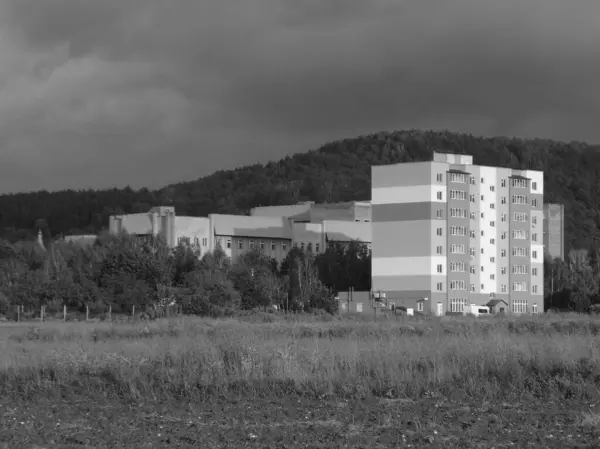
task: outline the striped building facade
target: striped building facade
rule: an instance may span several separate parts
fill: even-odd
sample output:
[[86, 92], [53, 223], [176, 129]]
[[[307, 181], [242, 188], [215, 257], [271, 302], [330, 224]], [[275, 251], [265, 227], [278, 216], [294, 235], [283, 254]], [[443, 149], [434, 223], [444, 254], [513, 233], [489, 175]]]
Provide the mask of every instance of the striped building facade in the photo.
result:
[[492, 299], [505, 301], [500, 310], [506, 313], [535, 313], [543, 311], [543, 172], [473, 165], [472, 156], [440, 153], [434, 153], [433, 161], [372, 167], [372, 284], [374, 292], [385, 292], [388, 300], [424, 313], [441, 315], [447, 312], [461, 312], [469, 304], [485, 305]]

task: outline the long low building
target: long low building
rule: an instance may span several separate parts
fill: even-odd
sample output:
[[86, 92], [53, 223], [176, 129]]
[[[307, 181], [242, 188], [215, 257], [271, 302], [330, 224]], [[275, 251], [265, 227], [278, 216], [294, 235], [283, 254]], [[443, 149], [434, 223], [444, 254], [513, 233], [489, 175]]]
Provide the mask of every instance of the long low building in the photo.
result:
[[371, 245], [371, 230], [370, 223], [364, 221], [346, 220], [323, 220], [319, 222], [295, 221], [294, 218], [272, 214], [264, 216], [258, 215], [243, 216], [239, 215], [211, 214], [207, 217], [176, 216], [174, 207], [153, 207], [147, 214], [132, 214], [111, 216], [109, 222], [109, 231], [114, 234], [122, 232], [140, 236], [162, 236], [171, 248], [183, 243], [189, 244], [200, 257], [220, 246], [227, 255], [233, 259], [249, 249], [258, 248], [271, 257], [281, 262], [293, 246], [315, 253], [323, 253], [330, 242], [346, 243], [358, 241]]

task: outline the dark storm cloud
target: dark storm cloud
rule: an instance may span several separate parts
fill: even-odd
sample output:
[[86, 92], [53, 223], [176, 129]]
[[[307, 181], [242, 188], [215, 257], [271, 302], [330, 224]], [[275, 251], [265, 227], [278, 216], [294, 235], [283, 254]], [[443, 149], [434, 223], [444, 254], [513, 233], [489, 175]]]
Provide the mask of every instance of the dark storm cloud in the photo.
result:
[[596, 124], [600, 113], [600, 97], [595, 85], [600, 71], [600, 3], [596, 1], [520, 0], [426, 0], [412, 1], [390, 0], [221, 0], [217, 2], [145, 0], [0, 0], [0, 191], [132, 184], [154, 186], [200, 176], [220, 168], [270, 159], [315, 147], [326, 141], [384, 129], [417, 128], [446, 128], [478, 134], [508, 134], [599, 141], [600, 133]]

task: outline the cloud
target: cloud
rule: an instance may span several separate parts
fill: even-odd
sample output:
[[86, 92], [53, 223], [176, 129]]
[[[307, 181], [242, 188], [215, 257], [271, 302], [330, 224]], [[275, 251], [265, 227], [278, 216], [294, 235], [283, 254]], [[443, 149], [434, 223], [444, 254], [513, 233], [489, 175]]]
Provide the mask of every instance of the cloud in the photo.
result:
[[205, 175], [217, 169], [272, 159], [319, 146], [329, 140], [387, 129], [416, 128], [445, 128], [478, 134], [508, 134], [599, 141], [600, 95], [594, 84], [600, 73], [600, 2], [585, 0], [562, 2], [555, 0], [421, 0], [417, 3], [404, 0], [222, 0], [218, 2], [143, 0], [0, 0], [0, 191], [96, 187], [127, 184], [152, 187]]

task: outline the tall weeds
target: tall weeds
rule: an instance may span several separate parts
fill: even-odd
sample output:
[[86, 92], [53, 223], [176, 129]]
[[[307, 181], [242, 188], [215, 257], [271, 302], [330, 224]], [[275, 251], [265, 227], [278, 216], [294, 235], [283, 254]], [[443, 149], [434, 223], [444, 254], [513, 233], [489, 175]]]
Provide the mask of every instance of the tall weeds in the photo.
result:
[[379, 396], [416, 398], [425, 394], [460, 395], [481, 399], [504, 399], [524, 395], [547, 397], [585, 397], [598, 391], [600, 384], [600, 321], [584, 317], [571, 316], [496, 320], [454, 319], [438, 321], [393, 321], [381, 322], [277, 318], [249, 323], [247, 319], [211, 320], [187, 318], [135, 324], [85, 323], [50, 323], [26, 328], [7, 325], [0, 329], [0, 395], [31, 398], [95, 394], [133, 399], [204, 398], [221, 395], [245, 397], [299, 394], [352, 397]]

